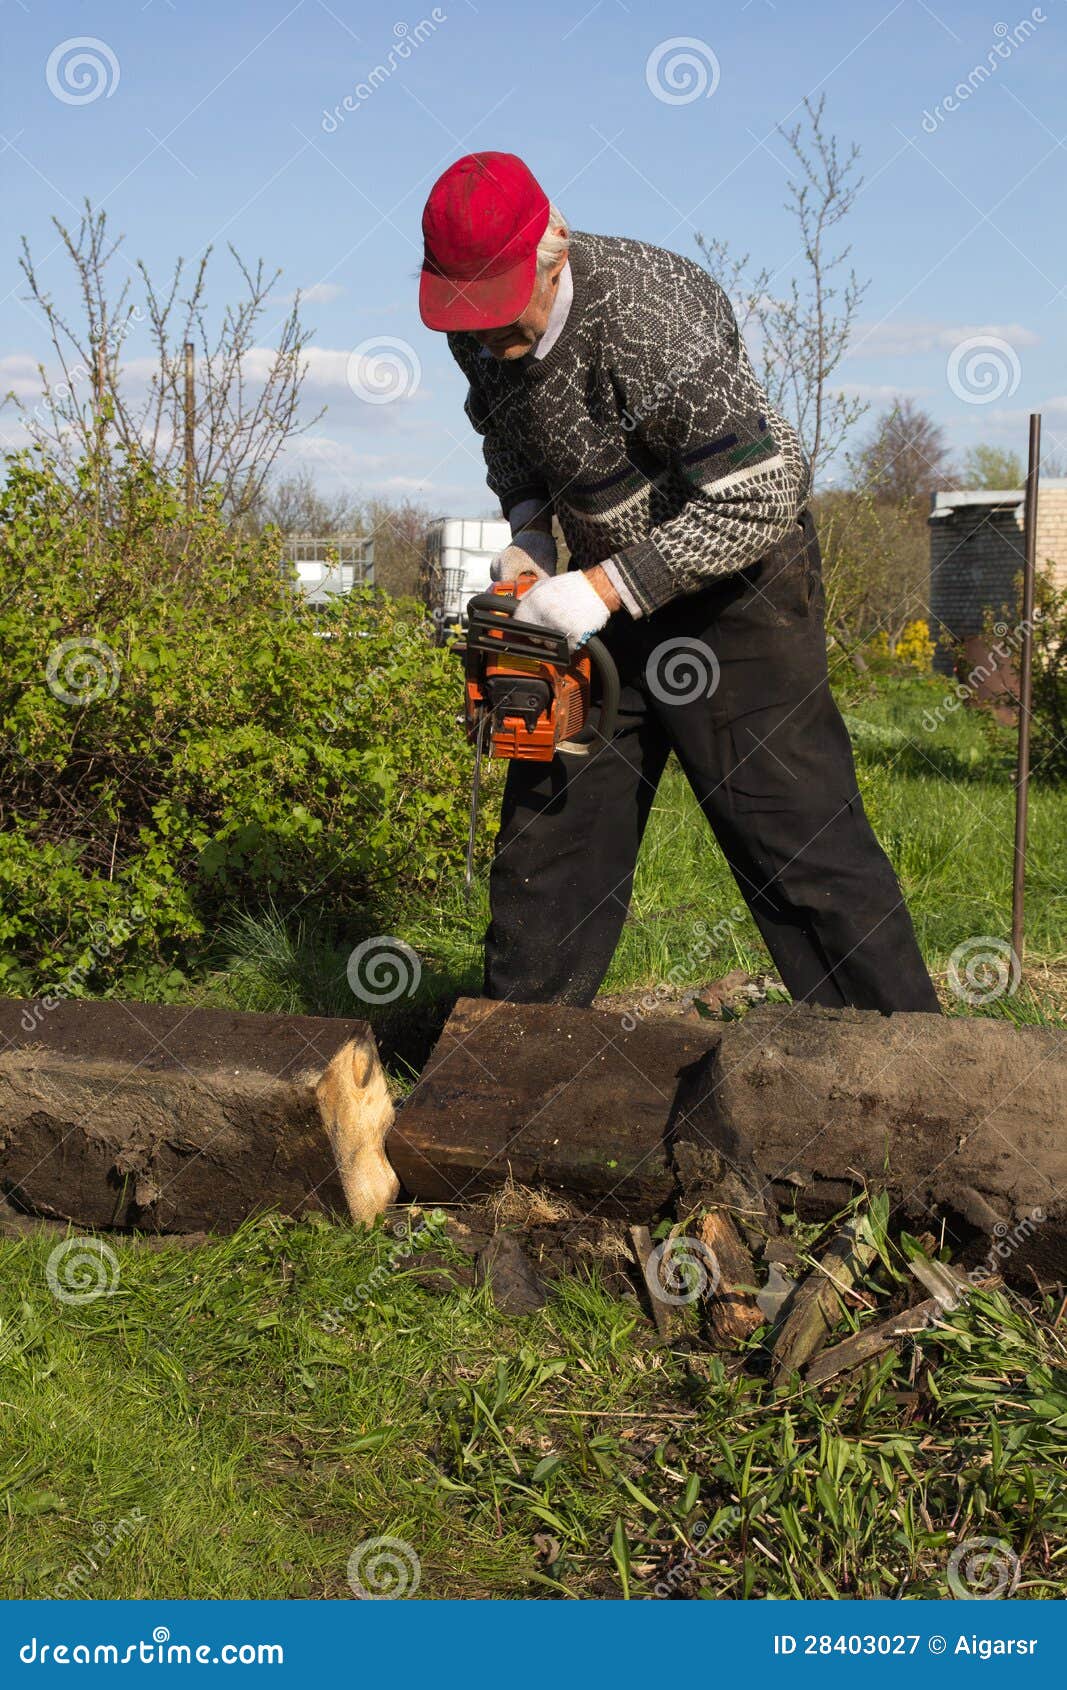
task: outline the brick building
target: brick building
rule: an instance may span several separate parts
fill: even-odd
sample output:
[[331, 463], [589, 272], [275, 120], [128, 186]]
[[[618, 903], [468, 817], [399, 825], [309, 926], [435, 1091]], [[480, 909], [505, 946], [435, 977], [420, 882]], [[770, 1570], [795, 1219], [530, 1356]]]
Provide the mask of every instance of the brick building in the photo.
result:
[[[962, 640], [969, 657], [978, 657], [983, 620], [988, 611], [996, 617], [1005, 606], [1011, 611], [1017, 600], [1017, 579], [1024, 565], [1024, 494], [1021, 489], [997, 491], [951, 491], [934, 494], [930, 519], [930, 603], [931, 631], [938, 644], [933, 666], [941, 673], [952, 673], [954, 646]], [[1037, 570], [1048, 572], [1059, 587], [1067, 586], [1067, 479], [1050, 479], [1040, 483], [1038, 503]]]

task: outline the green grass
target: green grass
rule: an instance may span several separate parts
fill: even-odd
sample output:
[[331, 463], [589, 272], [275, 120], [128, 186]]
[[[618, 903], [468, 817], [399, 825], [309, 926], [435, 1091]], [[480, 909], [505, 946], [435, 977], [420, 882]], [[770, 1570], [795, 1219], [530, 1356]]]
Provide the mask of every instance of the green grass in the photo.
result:
[[943, 1596], [951, 1550], [974, 1537], [995, 1538], [1022, 1561], [1020, 1595], [1060, 1595], [1067, 1556], [1067, 1386], [1063, 1347], [1049, 1319], [999, 1295], [975, 1294], [968, 1306], [854, 1387], [773, 1392], [754, 1365], [743, 1369], [685, 1344], [664, 1350], [635, 1304], [612, 1300], [585, 1279], [568, 1280], [541, 1314], [508, 1322], [477, 1291], [433, 1296], [412, 1279], [417, 1260], [385, 1230], [370, 1234], [265, 1219], [202, 1251], [151, 1251], [116, 1240], [111, 1293], [77, 1306], [54, 1300], [45, 1281], [51, 1239], [4, 1245], [0, 1494], [8, 1517], [0, 1549], [0, 1592], [4, 1597], [79, 1594], [100, 1597], [347, 1597], [348, 1557], [367, 1538], [397, 1537], [419, 1557], [422, 1597], [650, 1597], [671, 1568], [685, 1596]]

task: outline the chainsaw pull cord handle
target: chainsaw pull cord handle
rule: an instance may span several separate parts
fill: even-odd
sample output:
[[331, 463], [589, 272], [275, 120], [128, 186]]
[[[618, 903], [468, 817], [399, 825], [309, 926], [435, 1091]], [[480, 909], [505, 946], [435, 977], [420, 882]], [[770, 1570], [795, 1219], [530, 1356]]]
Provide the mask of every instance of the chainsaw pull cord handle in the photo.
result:
[[[586, 749], [598, 739], [609, 740], [613, 735], [617, 720], [620, 692], [620, 682], [616, 664], [603, 642], [597, 636], [592, 636], [577, 649], [588, 654], [599, 677], [601, 693], [597, 725], [588, 724], [559, 748]], [[521, 601], [521, 595], [507, 595], [488, 591], [472, 598], [468, 604], [468, 614], [471, 608], [505, 615], [521, 622], [521, 616], [515, 616]]]

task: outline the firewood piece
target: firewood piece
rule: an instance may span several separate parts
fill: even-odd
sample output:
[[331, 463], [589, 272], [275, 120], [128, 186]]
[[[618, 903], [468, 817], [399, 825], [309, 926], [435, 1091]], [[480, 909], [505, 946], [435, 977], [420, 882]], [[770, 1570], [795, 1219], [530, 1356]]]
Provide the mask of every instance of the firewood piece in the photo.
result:
[[973, 1282], [964, 1274], [952, 1266], [934, 1259], [914, 1258], [908, 1262], [909, 1271], [919, 1284], [937, 1300], [943, 1309], [951, 1309], [957, 1306], [972, 1287]]
[[807, 1368], [804, 1379], [811, 1384], [821, 1384], [841, 1373], [851, 1370], [893, 1347], [899, 1338], [924, 1329], [945, 1312], [943, 1305], [937, 1297], [931, 1297], [901, 1312], [864, 1328], [849, 1338], [818, 1355]]
[[706, 1300], [706, 1316], [715, 1339], [725, 1346], [746, 1340], [765, 1320], [755, 1298], [756, 1273], [751, 1255], [739, 1236], [728, 1213], [722, 1210], [709, 1210], [698, 1223], [697, 1238], [712, 1254], [713, 1287]]
[[817, 1357], [808, 1368], [805, 1377], [808, 1383], [817, 1384], [857, 1366], [893, 1345], [896, 1339], [927, 1328], [958, 1308], [973, 1289], [990, 1289], [1002, 1283], [998, 1275], [972, 1279], [951, 1265], [918, 1258], [908, 1263], [912, 1276], [935, 1294], [899, 1313], [865, 1328]]
[[635, 1258], [646, 1287], [652, 1316], [660, 1337], [667, 1340], [670, 1335], [670, 1321], [669, 1308], [660, 1294], [658, 1275], [659, 1257], [656, 1256], [649, 1228], [644, 1225], [634, 1225], [627, 1228]]
[[876, 1251], [866, 1218], [859, 1216], [846, 1224], [816, 1265], [799, 1285], [786, 1307], [787, 1311], [773, 1343], [772, 1354], [772, 1379], [777, 1383], [802, 1366], [823, 1346], [840, 1316], [841, 1308], [840, 1293], [850, 1290], [874, 1258]]

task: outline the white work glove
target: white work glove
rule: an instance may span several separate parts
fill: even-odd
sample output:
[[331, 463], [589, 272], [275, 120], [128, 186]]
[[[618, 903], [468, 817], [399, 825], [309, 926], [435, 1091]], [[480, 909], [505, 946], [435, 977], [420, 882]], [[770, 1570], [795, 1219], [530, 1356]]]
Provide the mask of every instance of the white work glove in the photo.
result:
[[522, 573], [532, 573], [540, 579], [554, 575], [557, 564], [557, 548], [555, 539], [551, 533], [535, 529], [522, 529], [513, 535], [511, 543], [490, 562], [490, 577], [493, 582], [513, 583]]
[[571, 651], [575, 651], [606, 624], [610, 614], [608, 607], [582, 571], [573, 571], [535, 583], [521, 598], [515, 618], [565, 635]]

